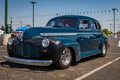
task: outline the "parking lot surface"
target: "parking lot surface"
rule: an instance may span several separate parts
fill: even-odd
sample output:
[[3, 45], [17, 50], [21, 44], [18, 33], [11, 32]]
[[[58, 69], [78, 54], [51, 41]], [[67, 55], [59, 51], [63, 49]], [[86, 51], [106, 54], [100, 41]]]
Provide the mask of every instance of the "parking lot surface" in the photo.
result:
[[[8, 55], [7, 54], [6, 46], [0, 46], [0, 80], [79, 80], [83, 76], [85, 76], [85, 77], [81, 79], [82, 80], [120, 80], [120, 58], [119, 60], [120, 54], [120, 47], [118, 47], [118, 42], [120, 39], [110, 39], [109, 42], [111, 46], [109, 47], [107, 56], [106, 57], [102, 57], [96, 56], [90, 57], [83, 59], [75, 65], [68, 67], [70, 68], [64, 69], [58, 69], [53, 66], [44, 67], [34, 66], [30, 66], [17, 64], [9, 62], [6, 62], [3, 58], [4, 55]], [[105, 65], [104, 67], [100, 68], [100, 67], [104, 65]], [[92, 73], [90, 74], [86, 76], [86, 74], [89, 74], [87, 73]], [[107, 63], [111, 63], [107, 65], [105, 64], [107, 64]], [[98, 70], [94, 71], [96, 69]]]

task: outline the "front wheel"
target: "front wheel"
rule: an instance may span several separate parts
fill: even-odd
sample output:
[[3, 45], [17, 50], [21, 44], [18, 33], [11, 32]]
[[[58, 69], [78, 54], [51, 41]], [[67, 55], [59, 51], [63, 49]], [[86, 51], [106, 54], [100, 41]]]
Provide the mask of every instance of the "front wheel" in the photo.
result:
[[61, 57], [59, 59], [56, 63], [56, 66], [59, 68], [63, 68], [63, 69], [67, 68], [71, 65], [72, 59], [72, 52], [69, 48], [65, 48], [65, 50], [61, 53]]
[[105, 57], [107, 53], [107, 47], [105, 43], [103, 43], [102, 50], [102, 52], [100, 54], [101, 57]]

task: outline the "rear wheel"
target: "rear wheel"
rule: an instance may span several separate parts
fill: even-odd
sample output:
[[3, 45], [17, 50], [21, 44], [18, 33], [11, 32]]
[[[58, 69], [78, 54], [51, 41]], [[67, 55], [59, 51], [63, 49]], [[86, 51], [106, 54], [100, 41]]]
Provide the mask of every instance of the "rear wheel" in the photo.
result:
[[72, 59], [72, 53], [70, 49], [69, 48], [65, 48], [65, 49], [61, 54], [61, 56], [57, 62], [56, 61], [56, 66], [59, 68], [64, 68], [62, 69], [67, 68], [71, 65]]
[[105, 42], [102, 47], [102, 52], [100, 54], [101, 57], [105, 57], [107, 53], [107, 47]]

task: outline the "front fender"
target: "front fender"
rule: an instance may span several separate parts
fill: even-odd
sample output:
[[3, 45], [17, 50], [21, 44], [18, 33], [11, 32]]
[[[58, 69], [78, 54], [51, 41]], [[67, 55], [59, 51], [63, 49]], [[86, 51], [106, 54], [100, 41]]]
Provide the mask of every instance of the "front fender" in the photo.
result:
[[80, 60], [81, 59], [80, 54], [80, 46], [78, 42], [73, 39], [62, 37], [63, 38], [58, 37], [56, 38], [54, 38], [62, 42], [66, 48], [67, 47], [72, 48], [72, 49], [74, 53], [73, 54], [75, 57], [76, 62]]

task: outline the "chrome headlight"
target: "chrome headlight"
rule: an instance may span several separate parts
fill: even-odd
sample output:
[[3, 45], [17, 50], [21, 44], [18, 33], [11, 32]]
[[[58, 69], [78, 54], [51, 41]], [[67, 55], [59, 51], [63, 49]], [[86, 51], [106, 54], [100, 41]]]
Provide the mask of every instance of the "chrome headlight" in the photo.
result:
[[50, 45], [50, 43], [49, 39], [45, 38], [42, 40], [42, 45], [45, 49], [46, 48]]
[[14, 38], [9, 38], [8, 41], [8, 45], [12, 45], [13, 44]]

